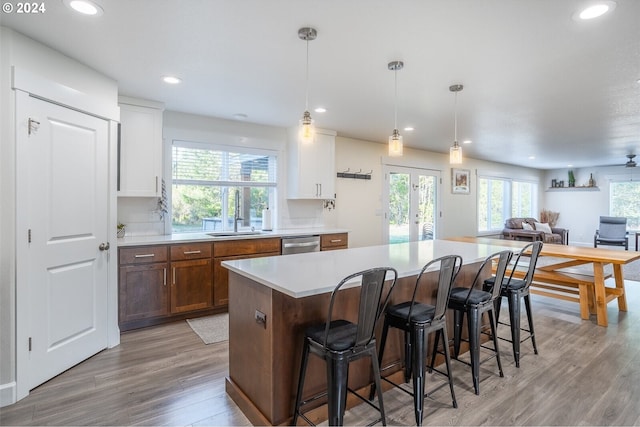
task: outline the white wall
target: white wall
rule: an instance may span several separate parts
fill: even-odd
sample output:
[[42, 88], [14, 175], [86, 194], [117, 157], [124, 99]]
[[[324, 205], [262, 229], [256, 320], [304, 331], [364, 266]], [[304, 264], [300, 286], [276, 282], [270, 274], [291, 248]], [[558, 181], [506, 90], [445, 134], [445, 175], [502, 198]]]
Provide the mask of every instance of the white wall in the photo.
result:
[[[112, 114], [106, 118], [117, 119], [117, 87], [116, 82], [79, 63], [45, 46], [7, 28], [0, 27], [0, 149], [2, 153], [0, 157], [0, 237], [0, 407], [12, 403], [16, 398], [16, 317], [21, 317], [21, 313], [16, 312], [16, 237], [15, 233], [16, 215], [21, 215], [16, 210], [16, 189], [15, 110], [15, 97], [12, 88], [12, 66], [18, 69], [58, 84], [53, 89], [71, 93], [65, 103], [80, 109], [87, 98], [100, 100], [100, 107]], [[117, 283], [115, 277], [116, 269], [111, 269], [109, 274], [113, 284]], [[69, 87], [74, 91], [66, 91]], [[115, 241], [115, 229], [113, 235]]]
[[[582, 191], [578, 189], [565, 188], [561, 190], [550, 191], [544, 192], [544, 208], [560, 213], [557, 226], [569, 229], [569, 243], [575, 245], [584, 245], [589, 246], [593, 245], [593, 239], [595, 231], [598, 227], [599, 217], [609, 215], [609, 185], [611, 177], [640, 180], [640, 168], [626, 168], [622, 166], [612, 166], [608, 167], [600, 167], [573, 169], [576, 180], [576, 186], [587, 185], [591, 174], [599, 191]], [[568, 169], [551, 170], [545, 173], [544, 188], [548, 189], [551, 185], [551, 179], [564, 180], [567, 187], [568, 183]]]
[[338, 137], [336, 143], [336, 171], [373, 171], [371, 180], [338, 178], [336, 182], [336, 191], [337, 195], [335, 211], [324, 215], [336, 217], [330, 223], [349, 230], [349, 247], [356, 247], [383, 244], [383, 215], [382, 196], [384, 181], [382, 174], [382, 164], [391, 162], [396, 165], [423, 168], [440, 171], [442, 179], [440, 203], [442, 216], [439, 220], [439, 237], [443, 238], [455, 236], [477, 236], [477, 170], [489, 172], [493, 175], [514, 178], [539, 180], [541, 191], [544, 186], [542, 179], [544, 174], [539, 170], [465, 158], [459, 168], [471, 170], [470, 194], [451, 194], [451, 168], [448, 154], [436, 153], [404, 147], [404, 155], [400, 158], [387, 158], [387, 143], [376, 143], [348, 138]]

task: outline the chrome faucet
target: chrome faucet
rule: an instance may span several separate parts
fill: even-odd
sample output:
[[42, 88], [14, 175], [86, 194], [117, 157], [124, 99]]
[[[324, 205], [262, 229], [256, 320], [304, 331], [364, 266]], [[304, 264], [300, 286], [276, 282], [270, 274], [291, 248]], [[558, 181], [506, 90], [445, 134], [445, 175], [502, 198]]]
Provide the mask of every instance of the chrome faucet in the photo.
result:
[[235, 193], [235, 211], [233, 225], [234, 223], [234, 232], [238, 232], [238, 221], [242, 220], [244, 219], [240, 217], [240, 190], [236, 188]]

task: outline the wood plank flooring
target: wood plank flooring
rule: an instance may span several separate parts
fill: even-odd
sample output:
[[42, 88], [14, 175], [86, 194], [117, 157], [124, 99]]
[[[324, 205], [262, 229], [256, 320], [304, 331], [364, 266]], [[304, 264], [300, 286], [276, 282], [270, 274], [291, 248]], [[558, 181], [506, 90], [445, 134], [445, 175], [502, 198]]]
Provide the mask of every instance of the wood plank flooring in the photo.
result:
[[[609, 328], [596, 326], [594, 315], [590, 321], [580, 320], [578, 304], [532, 295], [539, 355], [534, 355], [530, 342], [523, 343], [520, 369], [515, 367], [509, 343], [500, 342], [505, 378], [498, 377], [494, 359], [481, 365], [481, 396], [474, 395], [469, 367], [454, 360], [453, 367], [458, 409], [452, 408], [448, 388], [441, 388], [425, 401], [424, 425], [640, 425], [640, 283], [627, 281], [626, 285], [629, 311], [621, 314], [615, 302], [608, 304]], [[228, 343], [205, 345], [184, 321], [170, 324], [124, 333], [120, 346], [102, 352], [33, 390], [28, 397], [13, 405], [0, 409], [0, 425], [251, 425], [224, 391], [224, 378], [228, 371]], [[415, 425], [411, 397], [395, 389], [384, 394], [388, 425]], [[375, 416], [367, 405], [360, 405], [346, 413], [345, 425], [364, 425]], [[500, 326], [501, 335], [508, 336], [507, 327]], [[428, 378], [428, 387], [441, 378]], [[506, 319], [506, 303], [502, 312]]]

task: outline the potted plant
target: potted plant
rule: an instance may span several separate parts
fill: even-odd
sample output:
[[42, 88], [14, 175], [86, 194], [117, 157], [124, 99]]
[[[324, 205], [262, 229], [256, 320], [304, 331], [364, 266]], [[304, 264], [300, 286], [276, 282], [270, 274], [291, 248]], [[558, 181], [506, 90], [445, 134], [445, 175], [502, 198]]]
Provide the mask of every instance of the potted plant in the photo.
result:
[[569, 170], [568, 173], [568, 183], [569, 187], [574, 187], [575, 185], [575, 178], [574, 174], [572, 170]]
[[124, 237], [126, 231], [125, 226], [126, 228], [125, 224], [119, 223], [117, 225], [117, 237], [120, 238]]

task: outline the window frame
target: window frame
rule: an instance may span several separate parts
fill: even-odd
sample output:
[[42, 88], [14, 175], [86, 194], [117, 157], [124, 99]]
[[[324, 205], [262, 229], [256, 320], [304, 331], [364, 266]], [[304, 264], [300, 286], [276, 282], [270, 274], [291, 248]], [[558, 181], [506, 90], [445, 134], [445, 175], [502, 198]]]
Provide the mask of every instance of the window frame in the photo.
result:
[[[173, 225], [173, 185], [188, 185], [212, 187], [220, 187], [222, 207], [222, 217], [226, 218], [231, 210], [229, 192], [233, 188], [269, 188], [267, 206], [272, 213], [271, 218], [277, 217], [277, 202], [279, 159], [279, 151], [274, 149], [257, 148], [246, 146], [240, 146], [214, 142], [194, 141], [177, 138], [167, 142], [166, 176], [167, 186], [167, 210], [165, 214], [169, 219], [164, 225], [169, 234], [174, 233], [201, 233], [209, 230], [195, 230], [175, 231]], [[222, 179], [214, 180], [182, 179], [174, 179], [173, 168], [174, 163], [173, 154], [174, 146], [223, 152], [228, 153], [261, 156], [270, 158], [267, 173], [269, 178], [268, 182], [252, 181], [238, 181], [224, 178], [229, 178], [229, 164], [221, 166], [227, 171]], [[226, 221], [222, 222], [222, 231], [229, 231]]]
[[[528, 184], [532, 185], [531, 206], [532, 217], [538, 217], [534, 213], [538, 211], [539, 199], [539, 180], [531, 178], [512, 177], [508, 177], [493, 173], [484, 172], [479, 172], [477, 178], [477, 212], [476, 231], [478, 235], [494, 235], [502, 232], [506, 219], [513, 217], [514, 203], [514, 183]], [[481, 211], [480, 207], [481, 195], [481, 180], [498, 181], [502, 182], [504, 186], [502, 204], [501, 208], [503, 219], [503, 224], [498, 228], [491, 228], [492, 210], [491, 200], [487, 196], [487, 229], [481, 229], [480, 225]], [[490, 194], [490, 188], [486, 191]]]

